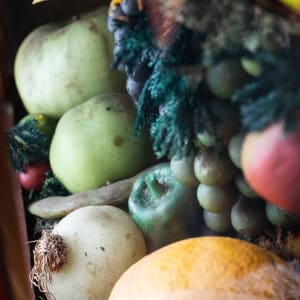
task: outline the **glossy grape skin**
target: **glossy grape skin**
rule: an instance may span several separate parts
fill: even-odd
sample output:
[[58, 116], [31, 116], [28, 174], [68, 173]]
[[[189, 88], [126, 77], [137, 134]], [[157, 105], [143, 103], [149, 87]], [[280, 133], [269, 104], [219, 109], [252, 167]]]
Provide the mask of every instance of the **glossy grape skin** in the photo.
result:
[[291, 228], [299, 224], [300, 222], [300, 215], [295, 215], [285, 211], [274, 205], [268, 202], [266, 205], [266, 215], [269, 222], [275, 226], [281, 227], [284, 228]]
[[245, 179], [242, 173], [238, 173], [235, 177], [235, 183], [237, 188], [242, 195], [246, 197], [251, 199], [256, 198], [258, 198], [258, 194], [252, 189]]
[[124, 25], [120, 27], [115, 30], [113, 34], [115, 43], [119, 43], [127, 37], [130, 32], [130, 27], [128, 25]]
[[108, 16], [107, 21], [107, 28], [110, 32], [114, 32], [115, 31], [119, 28], [120, 24], [119, 24], [120, 22], [113, 17], [112, 16]]
[[[122, 43], [116, 43], [114, 44], [113, 53], [114, 57], [117, 58], [120, 54], [122, 50]], [[117, 69], [122, 72], [127, 73], [129, 68], [128, 69], [128, 65], [125, 62], [121, 60], [121, 62], [120, 60], [117, 66]]]
[[152, 68], [149, 67], [148, 61], [145, 61], [137, 63], [133, 69], [133, 70], [130, 75], [134, 80], [139, 81], [145, 82], [149, 77], [152, 71]]
[[195, 157], [194, 166], [194, 171], [195, 175], [200, 182], [209, 185], [215, 186], [219, 186], [223, 185], [231, 180], [235, 174], [236, 169], [231, 162], [228, 155], [226, 151], [218, 152], [211, 148], [206, 148], [208, 149], [203, 149], [199, 150]]
[[194, 166], [194, 159], [195, 159], [193, 155], [189, 156], [186, 156], [179, 159], [175, 157], [172, 158], [170, 162], [170, 167], [173, 175], [176, 179], [177, 180], [184, 185], [191, 186], [196, 186], [200, 183], [199, 182], [194, 173], [193, 164]]
[[129, 22], [129, 20], [127, 16], [124, 13], [120, 5], [114, 5], [113, 7], [109, 8], [109, 10], [107, 22], [107, 29], [111, 32], [113, 32], [121, 26], [124, 25]]
[[136, 81], [130, 77], [128, 77], [126, 81], [126, 89], [128, 94], [135, 100], [137, 100], [139, 97], [141, 93], [144, 86], [144, 83], [139, 81]]
[[204, 184], [200, 184], [197, 189], [197, 198], [200, 205], [206, 210], [215, 213], [222, 213], [230, 211], [233, 205], [237, 200], [238, 194], [234, 186], [230, 183], [220, 187], [216, 187], [210, 186]]
[[204, 210], [203, 212], [203, 216], [204, 222], [207, 227], [215, 232], [222, 233], [230, 231], [232, 228], [230, 212], [220, 213], [215, 213]]
[[[114, 45], [113, 52], [114, 58], [118, 58], [119, 60], [120, 53], [122, 53], [123, 46], [122, 43], [118, 42], [115, 42]], [[121, 61], [120, 61], [118, 66], [118, 70], [123, 71], [127, 70], [127, 66]]]
[[141, 11], [138, 6], [138, 0], [122, 0], [120, 4], [122, 10], [126, 15], [130, 16], [134, 16], [140, 13]]
[[231, 212], [231, 222], [234, 229], [240, 234], [244, 236], [256, 236], [262, 233], [267, 228], [268, 224], [265, 214], [265, 204], [263, 200], [257, 199], [249, 199], [242, 197], [233, 205]]
[[207, 71], [205, 79], [209, 89], [213, 95], [222, 98], [230, 98], [237, 89], [241, 87], [246, 83], [247, 79], [247, 74], [243, 69], [239, 60], [233, 59], [228, 59], [222, 61], [217, 64], [210, 67]]
[[113, 52], [114, 56], [118, 55], [122, 50], [123, 46], [122, 43], [116, 42], [114, 44]]
[[241, 168], [241, 150], [243, 143], [244, 139], [244, 135], [243, 133], [239, 133], [239, 134], [232, 137], [231, 138], [229, 141], [228, 146], [228, 150], [229, 156], [231, 160], [236, 167]]

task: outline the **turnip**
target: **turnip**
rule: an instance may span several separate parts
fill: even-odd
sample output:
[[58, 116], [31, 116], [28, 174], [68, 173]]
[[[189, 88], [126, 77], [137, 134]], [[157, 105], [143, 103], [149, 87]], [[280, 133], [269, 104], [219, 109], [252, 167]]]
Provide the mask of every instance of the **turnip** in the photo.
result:
[[65, 300], [69, 299], [76, 300], [104, 300], [108, 298], [113, 286], [124, 271], [146, 254], [145, 242], [141, 232], [126, 212], [118, 208], [110, 206], [88, 206], [74, 211], [66, 216], [56, 225], [52, 231], [44, 231], [41, 238], [37, 242], [34, 251], [34, 265], [30, 275], [32, 281], [46, 295], [47, 299]]

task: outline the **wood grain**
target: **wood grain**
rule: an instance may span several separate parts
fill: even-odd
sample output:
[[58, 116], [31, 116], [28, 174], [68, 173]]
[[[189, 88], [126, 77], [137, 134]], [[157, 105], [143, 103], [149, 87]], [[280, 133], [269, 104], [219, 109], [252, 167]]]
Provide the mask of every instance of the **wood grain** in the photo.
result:
[[17, 300], [30, 300], [35, 298], [30, 283], [28, 274], [30, 270], [30, 255], [27, 240], [25, 213], [20, 188], [17, 183], [16, 177], [9, 163], [8, 148], [5, 131], [9, 127], [13, 125], [13, 107], [6, 97], [6, 80], [7, 76], [4, 41], [2, 29], [0, 26], [0, 172], [1, 176], [0, 183], [0, 244], [2, 263], [1, 277], [6, 281], [5, 286], [5, 292], [10, 299]]

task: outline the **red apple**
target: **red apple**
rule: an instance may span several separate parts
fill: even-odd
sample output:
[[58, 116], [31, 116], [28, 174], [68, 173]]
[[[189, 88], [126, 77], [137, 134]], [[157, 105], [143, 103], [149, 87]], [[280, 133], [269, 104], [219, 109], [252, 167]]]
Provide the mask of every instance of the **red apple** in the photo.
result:
[[283, 209], [291, 213], [300, 214], [300, 150], [300, 118], [296, 129], [290, 132], [285, 132], [283, 122], [274, 123], [260, 132], [249, 133], [246, 137], [242, 146], [241, 159], [242, 168], [246, 179], [252, 188], [261, 196], [266, 200]]

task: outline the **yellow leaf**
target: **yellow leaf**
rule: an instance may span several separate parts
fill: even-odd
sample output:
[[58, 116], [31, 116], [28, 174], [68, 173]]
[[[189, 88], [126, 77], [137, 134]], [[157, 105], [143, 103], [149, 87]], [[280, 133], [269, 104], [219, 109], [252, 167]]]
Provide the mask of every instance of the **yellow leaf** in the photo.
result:
[[48, 1], [46, 0], [33, 0], [32, 5], [34, 5], [41, 2]]
[[300, 0], [279, 0], [279, 1], [288, 6], [294, 10], [298, 12], [300, 12]]

